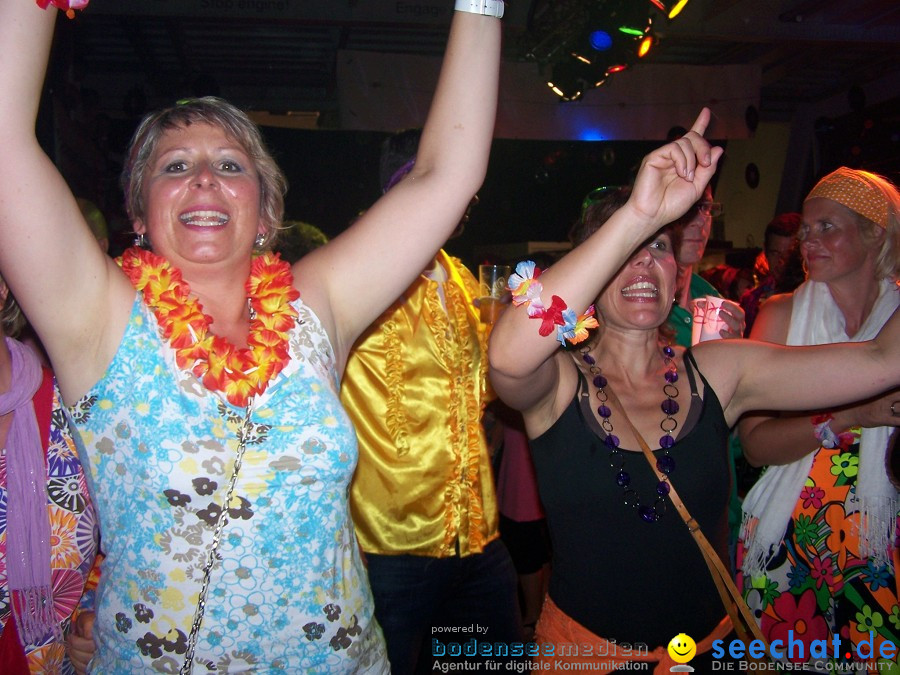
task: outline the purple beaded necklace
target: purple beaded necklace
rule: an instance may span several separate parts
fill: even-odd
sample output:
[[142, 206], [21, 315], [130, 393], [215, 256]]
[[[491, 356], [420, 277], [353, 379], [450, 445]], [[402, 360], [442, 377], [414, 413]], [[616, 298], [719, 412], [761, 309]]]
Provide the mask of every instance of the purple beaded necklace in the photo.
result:
[[607, 391], [608, 383], [591, 355], [589, 346], [581, 350], [582, 360], [586, 363], [593, 378], [593, 383], [597, 390], [596, 395], [598, 402], [597, 413], [602, 419], [601, 426], [606, 434], [605, 443], [609, 451], [610, 466], [614, 470], [616, 484], [623, 489], [623, 498], [626, 505], [635, 509], [643, 522], [652, 523], [658, 521], [666, 511], [666, 497], [671, 489], [666, 477], [675, 470], [675, 460], [668, 452], [675, 442], [672, 434], [679, 425], [673, 416], [680, 410], [676, 399], [679, 393], [675, 384], [678, 379], [677, 367], [674, 362], [674, 351], [668, 344], [662, 347], [662, 356], [667, 367], [664, 376], [663, 392], [667, 398], [661, 403], [661, 409], [665, 416], [659, 425], [664, 434], [658, 441], [665, 454], [657, 459], [656, 467], [665, 477], [657, 483], [655, 501], [651, 504], [642, 503], [639, 495], [631, 486], [631, 476], [625, 469], [625, 454], [619, 449], [620, 439], [614, 435]]

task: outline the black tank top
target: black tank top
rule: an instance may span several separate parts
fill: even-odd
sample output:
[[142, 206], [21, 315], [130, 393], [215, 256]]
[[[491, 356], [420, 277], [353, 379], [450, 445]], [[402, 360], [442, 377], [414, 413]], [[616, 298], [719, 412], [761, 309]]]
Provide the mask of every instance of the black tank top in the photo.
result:
[[[564, 612], [599, 636], [625, 644], [645, 643], [649, 649], [665, 645], [681, 631], [700, 642], [726, 614], [699, 548], [667, 497], [666, 511], [659, 521], [647, 524], [623, 500], [596, 418], [590, 411], [591, 401], [584, 375], [579, 370], [579, 386], [574, 399], [550, 429], [530, 442], [541, 496], [551, 534], [553, 555], [549, 595]], [[717, 552], [727, 565], [727, 508], [730, 486], [727, 456], [728, 429], [720, 403], [698, 369], [705, 388], [696, 422], [686, 427], [670, 451], [677, 465], [669, 479]], [[653, 499], [658, 481], [640, 450], [625, 453], [625, 467], [642, 502]], [[693, 400], [699, 400], [693, 373], [697, 366], [688, 350], [684, 357]], [[610, 420], [616, 424], [615, 411]]]

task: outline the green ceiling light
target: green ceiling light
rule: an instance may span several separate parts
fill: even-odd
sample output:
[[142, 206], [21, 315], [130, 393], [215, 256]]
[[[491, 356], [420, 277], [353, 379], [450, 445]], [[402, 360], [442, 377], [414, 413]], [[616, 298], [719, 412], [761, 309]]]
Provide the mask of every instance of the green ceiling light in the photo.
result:
[[639, 29], [626, 26], [620, 26], [618, 29], [619, 32], [629, 36], [642, 37], [644, 34], [644, 30]]

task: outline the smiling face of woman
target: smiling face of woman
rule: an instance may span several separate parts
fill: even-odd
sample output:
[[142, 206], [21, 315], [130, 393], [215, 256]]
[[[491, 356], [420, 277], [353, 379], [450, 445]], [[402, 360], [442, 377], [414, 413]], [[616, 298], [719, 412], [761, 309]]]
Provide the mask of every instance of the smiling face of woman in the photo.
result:
[[878, 246], [866, 242], [861, 233], [861, 217], [846, 207], [830, 199], [814, 198], [806, 201], [803, 208], [803, 222], [799, 234], [801, 252], [811, 280], [829, 283], [859, 273], [874, 277]]
[[149, 164], [144, 189], [146, 208], [142, 219], [135, 223], [135, 232], [147, 234], [155, 252], [167, 257], [177, 266], [182, 262], [206, 262], [223, 261], [233, 257], [249, 259], [256, 236], [265, 232], [260, 211], [260, 184], [254, 163], [240, 144], [228, 136], [220, 127], [202, 122], [167, 130], [162, 136]]
[[605, 325], [625, 328], [656, 329], [666, 321], [674, 299], [677, 265], [670, 236], [666, 231], [662, 231], [635, 252], [601, 293], [596, 304]]

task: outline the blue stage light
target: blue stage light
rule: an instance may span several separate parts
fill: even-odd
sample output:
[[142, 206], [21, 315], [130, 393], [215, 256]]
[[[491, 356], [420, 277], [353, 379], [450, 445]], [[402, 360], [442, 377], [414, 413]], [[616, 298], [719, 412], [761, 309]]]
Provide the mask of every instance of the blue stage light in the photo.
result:
[[596, 30], [590, 33], [590, 44], [593, 49], [597, 51], [606, 51], [611, 48], [613, 41], [609, 33], [603, 30]]

